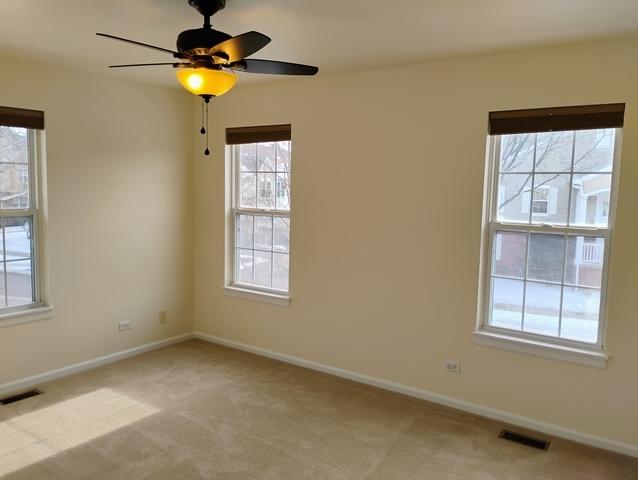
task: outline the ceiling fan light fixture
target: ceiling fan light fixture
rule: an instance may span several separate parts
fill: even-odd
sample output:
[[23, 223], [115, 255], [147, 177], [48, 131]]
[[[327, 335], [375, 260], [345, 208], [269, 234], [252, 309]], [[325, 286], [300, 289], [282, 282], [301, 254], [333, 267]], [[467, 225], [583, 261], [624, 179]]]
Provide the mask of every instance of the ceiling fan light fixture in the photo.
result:
[[176, 77], [180, 84], [187, 90], [195, 95], [206, 97], [218, 97], [230, 91], [234, 86], [237, 79], [235, 74], [218, 69], [214, 69], [202, 67], [195, 67], [176, 68]]
[[109, 68], [136, 67], [145, 67], [159, 65], [172, 65], [176, 70], [176, 77], [181, 86], [191, 93], [201, 97], [202, 113], [202, 126], [199, 133], [206, 135], [206, 147], [204, 154], [209, 156], [209, 106], [211, 99], [223, 95], [233, 88], [237, 80], [233, 70], [238, 70], [244, 72], [277, 75], [314, 75], [318, 73], [318, 67], [286, 62], [247, 58], [264, 48], [272, 40], [267, 36], [256, 31], [251, 31], [235, 36], [213, 29], [211, 23], [211, 17], [226, 6], [226, 0], [188, 0], [188, 4], [197, 9], [204, 18], [204, 27], [182, 31], [178, 36], [176, 45], [177, 51], [105, 33], [99, 33], [95, 35], [158, 51], [172, 55], [176, 62], [126, 64], [110, 65]]

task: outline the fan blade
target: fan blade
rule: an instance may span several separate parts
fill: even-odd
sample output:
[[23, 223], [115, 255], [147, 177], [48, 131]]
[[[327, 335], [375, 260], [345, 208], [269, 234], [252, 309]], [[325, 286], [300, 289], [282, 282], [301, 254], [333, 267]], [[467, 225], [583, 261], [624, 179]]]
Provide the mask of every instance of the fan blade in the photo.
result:
[[232, 63], [229, 68], [250, 73], [287, 75], [315, 75], [319, 71], [318, 67], [293, 63], [267, 60], [251, 59], [247, 59], [242, 61]]
[[229, 63], [235, 62], [243, 59], [255, 53], [265, 47], [272, 40], [265, 35], [255, 31], [251, 31], [231, 38], [213, 47], [209, 50], [211, 55], [217, 53], [224, 53]]
[[163, 52], [173, 54], [176, 58], [180, 55], [178, 52], [160, 47], [155, 46], [148, 44], [143, 43], [128, 39], [108, 34], [100, 33], [96, 33], [97, 36], [105, 37], [136, 45], [141, 46]]
[[[148, 66], [152, 66], [181, 65], [181, 63], [169, 62], [166, 62], [162, 63], [153, 63], [131, 64], [110, 65], [109, 68], [116, 68], [131, 67]], [[188, 63], [182, 63], [185, 65], [191, 65]]]

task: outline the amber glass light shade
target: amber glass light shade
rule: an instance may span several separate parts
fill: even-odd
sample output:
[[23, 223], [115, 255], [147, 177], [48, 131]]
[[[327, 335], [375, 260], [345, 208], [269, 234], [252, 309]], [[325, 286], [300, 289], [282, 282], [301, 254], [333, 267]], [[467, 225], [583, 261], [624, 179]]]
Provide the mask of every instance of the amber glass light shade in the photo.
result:
[[222, 95], [232, 89], [236, 82], [236, 76], [232, 73], [219, 70], [199, 67], [201, 68], [180, 68], [176, 69], [176, 76], [180, 84], [187, 90], [195, 95], [204, 96], [212, 96], [217, 97]]

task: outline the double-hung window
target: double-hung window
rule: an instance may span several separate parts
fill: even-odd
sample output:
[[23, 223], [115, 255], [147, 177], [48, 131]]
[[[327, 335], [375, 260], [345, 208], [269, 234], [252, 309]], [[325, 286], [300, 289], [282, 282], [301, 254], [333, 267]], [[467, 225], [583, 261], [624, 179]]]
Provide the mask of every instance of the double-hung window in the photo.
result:
[[604, 346], [606, 282], [618, 170], [619, 148], [623, 122], [624, 104], [498, 112], [490, 114], [490, 187], [487, 192], [485, 233], [484, 294], [479, 316], [479, 332], [572, 349], [602, 351]]
[[278, 126], [233, 128], [227, 130], [227, 142], [230, 154], [232, 179], [231, 239], [230, 260], [231, 271], [227, 282], [228, 286], [262, 293], [287, 296], [289, 291], [290, 223], [291, 193], [291, 125], [276, 125]]
[[39, 216], [37, 188], [38, 182], [37, 174], [38, 170], [37, 154], [38, 138], [38, 131], [44, 128], [44, 116], [42, 112], [4, 107], [0, 107], [0, 297], [0, 315], [6, 315], [32, 308], [40, 302], [40, 291], [38, 257], [38, 220]]

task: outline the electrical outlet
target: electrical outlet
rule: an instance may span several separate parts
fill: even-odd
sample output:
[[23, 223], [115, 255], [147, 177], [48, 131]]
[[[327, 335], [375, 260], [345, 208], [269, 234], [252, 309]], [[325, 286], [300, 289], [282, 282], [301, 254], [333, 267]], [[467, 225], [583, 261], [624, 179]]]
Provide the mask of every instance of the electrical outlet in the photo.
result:
[[461, 366], [460, 362], [455, 361], [451, 360], [447, 360], [445, 363], [445, 368], [448, 372], [453, 373], [461, 373]]
[[161, 311], [159, 314], [159, 323], [161, 324], [165, 324], [168, 322], [167, 313], [166, 311]]
[[118, 327], [119, 331], [122, 331], [127, 330], [132, 328], [132, 322], [130, 321], [121, 321], [123, 322], [119, 322]]

